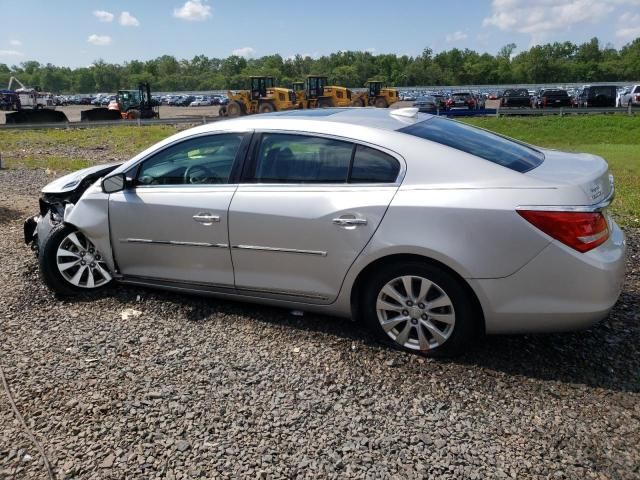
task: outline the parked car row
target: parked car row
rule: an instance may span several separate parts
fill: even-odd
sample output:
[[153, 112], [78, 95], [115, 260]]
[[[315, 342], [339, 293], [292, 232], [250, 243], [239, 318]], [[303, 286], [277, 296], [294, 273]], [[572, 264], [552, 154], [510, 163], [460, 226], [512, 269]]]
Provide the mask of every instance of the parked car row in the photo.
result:
[[503, 90], [493, 90], [479, 91], [475, 90], [461, 91], [400, 91], [400, 100], [412, 102], [423, 111], [429, 111], [437, 109], [446, 110], [452, 108], [466, 108], [471, 109], [484, 108], [486, 100], [498, 100], [500, 108], [548, 108], [571, 107], [581, 108], [594, 107], [617, 107], [640, 106], [640, 84], [626, 87], [618, 87], [614, 85], [588, 85], [578, 88], [571, 87], [565, 88], [561, 87], [532, 89], [520, 88], [511, 88]]
[[228, 98], [223, 95], [179, 95], [170, 95], [158, 96], [157, 99], [160, 105], [179, 106], [189, 106], [193, 107], [200, 106], [225, 105], [228, 103]]

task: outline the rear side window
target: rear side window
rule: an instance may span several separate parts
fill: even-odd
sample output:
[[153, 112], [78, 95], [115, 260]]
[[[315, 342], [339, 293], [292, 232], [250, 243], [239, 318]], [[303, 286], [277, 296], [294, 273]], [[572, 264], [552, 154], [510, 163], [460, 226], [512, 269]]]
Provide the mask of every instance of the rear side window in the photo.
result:
[[432, 118], [404, 128], [399, 131], [457, 149], [519, 172], [526, 172], [539, 166], [544, 161], [544, 155], [540, 152], [523, 144], [489, 132], [455, 121], [439, 118]]
[[351, 183], [395, 183], [400, 169], [400, 163], [393, 157], [387, 154], [371, 148], [360, 145], [358, 145], [355, 153], [350, 180]]
[[254, 179], [261, 183], [346, 183], [353, 150], [353, 145], [349, 143], [325, 138], [300, 135], [265, 133], [262, 137], [261, 145], [258, 153]]

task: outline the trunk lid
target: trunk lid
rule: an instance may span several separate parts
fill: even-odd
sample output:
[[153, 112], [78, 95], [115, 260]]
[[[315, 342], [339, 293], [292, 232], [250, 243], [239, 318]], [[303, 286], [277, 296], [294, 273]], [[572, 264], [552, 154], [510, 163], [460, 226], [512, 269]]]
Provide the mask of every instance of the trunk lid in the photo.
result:
[[541, 149], [546, 158], [541, 165], [525, 174], [530, 177], [566, 190], [572, 190], [577, 194], [566, 197], [576, 199], [576, 205], [593, 205], [606, 199], [612, 194], [613, 186], [607, 162], [599, 156], [585, 153], [572, 153], [553, 150]]

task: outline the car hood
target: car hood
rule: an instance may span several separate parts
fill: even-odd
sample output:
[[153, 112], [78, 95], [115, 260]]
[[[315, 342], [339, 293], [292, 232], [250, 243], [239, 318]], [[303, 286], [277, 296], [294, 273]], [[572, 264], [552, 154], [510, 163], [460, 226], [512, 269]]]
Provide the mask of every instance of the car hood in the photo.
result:
[[123, 162], [97, 165], [79, 170], [63, 176], [46, 185], [42, 190], [42, 193], [49, 194], [57, 194], [71, 192], [75, 190], [85, 179], [89, 178], [96, 179], [109, 173], [122, 164]]

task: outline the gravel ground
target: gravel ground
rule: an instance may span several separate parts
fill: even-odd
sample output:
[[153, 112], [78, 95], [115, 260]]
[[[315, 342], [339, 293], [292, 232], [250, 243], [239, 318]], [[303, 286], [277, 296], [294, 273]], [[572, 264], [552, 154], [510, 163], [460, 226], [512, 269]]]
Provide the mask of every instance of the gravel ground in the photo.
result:
[[[22, 242], [22, 217], [36, 211], [37, 191], [48, 179], [42, 171], [4, 170], [0, 172], [0, 319], [0, 359], [18, 408], [49, 457], [57, 478], [373, 478], [499, 478], [640, 479], [640, 231], [627, 231], [630, 249], [625, 290], [611, 317], [591, 329], [580, 333], [530, 336], [489, 337], [456, 361], [434, 361], [392, 350], [374, 341], [361, 326], [344, 320], [310, 315], [295, 317], [283, 310], [119, 286], [101, 295], [69, 301], [56, 299], [39, 283], [35, 259]], [[12, 413], [6, 392], [0, 393], [0, 479], [47, 478], [43, 462]]]

